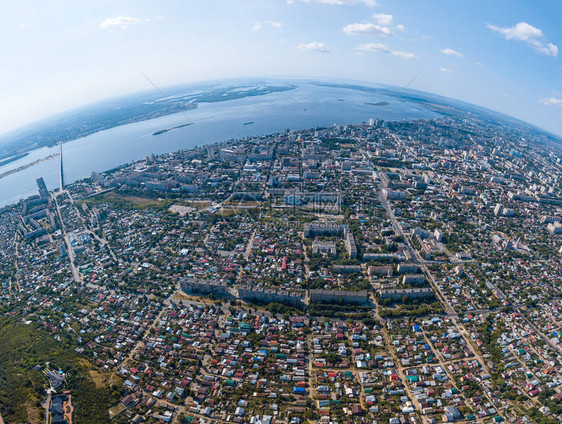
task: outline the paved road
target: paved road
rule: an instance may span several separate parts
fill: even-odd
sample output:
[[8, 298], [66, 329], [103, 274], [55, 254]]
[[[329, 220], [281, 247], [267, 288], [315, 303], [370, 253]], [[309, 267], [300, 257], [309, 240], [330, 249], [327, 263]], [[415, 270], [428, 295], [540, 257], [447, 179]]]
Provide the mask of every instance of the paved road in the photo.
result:
[[553, 343], [550, 338], [549, 338], [532, 323], [523, 312], [521, 315], [523, 319], [527, 322], [530, 327], [533, 328], [537, 335], [539, 335], [551, 348], [560, 353], [562, 353], [562, 348], [559, 346]]
[[440, 289], [435, 279], [427, 267], [426, 263], [430, 263], [422, 258], [416, 250], [411, 245], [410, 240], [406, 237], [400, 224], [390, 207], [388, 201], [381, 190], [378, 190], [378, 195], [381, 203], [385, 209], [387, 215], [391, 220], [394, 227], [404, 239], [404, 242], [412, 258], [412, 261], [421, 267], [428, 278], [434, 292], [444, 306], [448, 315], [456, 316], [455, 312]]
[[[51, 403], [51, 394], [50, 390], [49, 390], [46, 401], [45, 402], [43, 405], [43, 406], [45, 410], [45, 424], [49, 424], [49, 416], [50, 418], [49, 410]], [[0, 424], [3, 424], [1, 420], [0, 419]]]
[[[16, 271], [15, 276], [17, 288], [18, 292], [20, 287], [19, 282], [19, 268], [18, 259], [19, 255], [18, 250], [19, 245], [17, 241], [18, 240], [14, 240], [15, 250], [15, 265]], [[15, 288], [14, 287], [13, 280], [14, 279], [10, 278], [9, 293], [14, 296], [18, 293], [14, 291], [17, 289]], [[0, 424], [2, 424], [2, 421], [0, 421]]]
[[398, 230], [399, 234], [403, 237], [406, 246], [413, 260], [417, 260], [417, 262], [425, 262], [418, 256], [416, 251], [412, 248], [408, 239], [405, 235], [403, 231], [402, 227], [399, 222], [396, 218], [382, 190], [383, 189], [378, 190], [378, 195], [379, 199], [385, 210], [387, 215], [391, 220], [395, 229]]
[[160, 312], [157, 317], [153, 320], [152, 324], [146, 329], [144, 335], [139, 340], [135, 346], [123, 362], [115, 367], [115, 371], [121, 368], [121, 366], [126, 365], [132, 360], [134, 356], [141, 348], [145, 346], [145, 339], [151, 332], [160, 322], [164, 316], [169, 310], [170, 305], [174, 296], [178, 292], [178, 288], [169, 296], [164, 301]]
[[396, 351], [391, 340], [390, 335], [385, 325], [383, 324], [381, 331], [383, 338], [385, 344], [386, 350], [391, 356], [396, 368], [396, 370], [400, 379], [403, 384], [404, 389], [408, 397], [411, 401], [414, 406], [416, 411], [418, 415], [421, 419], [424, 424], [429, 423], [429, 417], [421, 414], [422, 408], [421, 404], [412, 391], [410, 385], [407, 380], [405, 375], [404, 368], [400, 360], [397, 355]]
[[63, 218], [57, 201], [57, 195], [66, 193], [65, 192], [59, 193], [52, 196], [54, 201], [59, 219], [61, 223], [61, 230], [63, 234], [65, 242], [67, 246], [67, 252], [73, 276], [74, 281], [81, 284], [82, 280], [80, 274], [74, 262], [74, 256], [75, 258], [74, 250], [69, 237], [67, 233]]

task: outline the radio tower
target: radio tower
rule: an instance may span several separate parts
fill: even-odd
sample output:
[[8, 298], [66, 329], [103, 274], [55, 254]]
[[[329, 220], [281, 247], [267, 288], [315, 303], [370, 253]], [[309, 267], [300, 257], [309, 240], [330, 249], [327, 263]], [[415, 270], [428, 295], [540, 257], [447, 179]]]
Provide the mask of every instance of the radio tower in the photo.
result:
[[60, 161], [59, 178], [60, 188], [60, 192], [62, 192], [64, 188], [64, 180], [63, 161], [63, 157], [62, 142], [61, 140], [59, 144], [60, 148]]

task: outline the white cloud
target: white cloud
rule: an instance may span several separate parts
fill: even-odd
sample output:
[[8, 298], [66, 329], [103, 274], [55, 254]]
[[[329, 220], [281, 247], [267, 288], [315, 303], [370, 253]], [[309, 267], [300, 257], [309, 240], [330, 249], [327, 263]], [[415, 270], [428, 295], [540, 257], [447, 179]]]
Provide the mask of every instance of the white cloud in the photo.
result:
[[538, 101], [544, 105], [549, 106], [553, 105], [562, 107], [562, 98], [551, 97], [549, 98], [542, 98]]
[[412, 53], [411, 52], [393, 51], [391, 50], [390, 53], [391, 55], [405, 59], [413, 59], [417, 57]]
[[405, 59], [412, 59], [416, 58], [415, 54], [408, 52], [399, 51], [393, 50], [389, 48], [385, 45], [380, 43], [368, 43], [358, 46], [356, 49], [360, 51], [376, 51], [385, 53], [390, 54], [397, 57]]
[[[310, 3], [314, 2], [323, 4], [334, 5], [351, 5], [362, 4], [369, 7], [373, 7], [377, 6], [376, 0], [300, 0], [305, 3]], [[290, 4], [294, 3], [294, 0], [286, 0]]]
[[[280, 22], [268, 20], [268, 21], [265, 22], [271, 27], [274, 28], [281, 30], [283, 28], [283, 24]], [[259, 22], [256, 22], [252, 28], [250, 30], [254, 32], [263, 29], [263, 25]]]
[[275, 28], [281, 29], [283, 26], [284, 25], [280, 22], [272, 21], [267, 21], [267, 23], [271, 26]]
[[454, 72], [450, 69], [443, 67], [441, 67], [440, 70], [441, 72], [446, 73], [452, 73]]
[[393, 16], [389, 14], [379, 13], [373, 15], [373, 19], [380, 25], [384, 26], [388, 26], [392, 25], [393, 21]]
[[497, 32], [503, 35], [506, 40], [513, 40], [522, 42], [532, 48], [539, 53], [555, 57], [558, 55], [558, 47], [552, 43], [544, 41], [544, 37], [541, 30], [525, 22], [521, 22], [511, 27], [500, 27], [489, 24], [486, 26], [491, 30]]
[[356, 23], [347, 25], [343, 28], [343, 32], [349, 35], [359, 35], [357, 36], [366, 35], [378, 35], [387, 37], [392, 35], [392, 31], [387, 27], [376, 25], [372, 23]]
[[402, 25], [393, 26], [394, 19], [391, 14], [380, 13], [372, 14], [372, 22], [355, 23], [347, 25], [343, 28], [343, 32], [349, 35], [356, 35], [360, 36], [373, 35], [388, 37], [394, 35], [394, 31], [404, 31], [405, 27]]
[[329, 50], [325, 44], [317, 42], [311, 42], [307, 44], [300, 44], [298, 47], [299, 49], [304, 50], [318, 52], [328, 53], [330, 51]]
[[526, 41], [543, 37], [543, 34], [541, 30], [528, 24], [524, 22], [521, 22], [512, 27], [507, 27], [503, 28], [488, 24], [487, 27], [490, 29], [500, 33], [505, 36], [507, 40], [513, 39], [521, 41]]
[[440, 52], [446, 55], [458, 57], [464, 57], [462, 53], [459, 52], [449, 48], [448, 48], [441, 50], [442, 51]]
[[120, 17], [110, 18], [105, 19], [100, 25], [100, 29], [127, 29], [131, 25], [138, 24], [142, 22], [139, 18], [121, 16]]

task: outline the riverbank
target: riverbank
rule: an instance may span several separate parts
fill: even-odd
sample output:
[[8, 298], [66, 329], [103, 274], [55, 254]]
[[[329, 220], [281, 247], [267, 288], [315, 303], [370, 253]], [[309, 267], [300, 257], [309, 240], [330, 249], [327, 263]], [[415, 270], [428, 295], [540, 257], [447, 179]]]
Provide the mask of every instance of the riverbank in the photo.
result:
[[[59, 153], [56, 153], [43, 158], [37, 160], [28, 164], [23, 165], [14, 169], [7, 171], [1, 174], [0, 175], [0, 179], [4, 178], [8, 176], [19, 172], [32, 167], [38, 164], [49, 160], [59, 156]], [[23, 156], [27, 156], [28, 153], [27, 153]]]
[[0, 160], [0, 167], [21, 159], [29, 155], [29, 151], [28, 152], [19, 154]]

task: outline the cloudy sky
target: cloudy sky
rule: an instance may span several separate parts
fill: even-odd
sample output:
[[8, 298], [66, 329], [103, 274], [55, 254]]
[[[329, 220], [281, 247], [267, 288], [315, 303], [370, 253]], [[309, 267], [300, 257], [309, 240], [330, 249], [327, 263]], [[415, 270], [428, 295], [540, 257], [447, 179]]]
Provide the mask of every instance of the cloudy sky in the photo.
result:
[[3, 59], [0, 68], [0, 133], [64, 110], [123, 93], [153, 89], [139, 71], [145, 72], [159, 86], [232, 77], [279, 76], [340, 77], [403, 86], [420, 73], [410, 87], [463, 100], [514, 116], [562, 135], [562, 27], [558, 19], [562, 14], [562, 3], [555, 0], [528, 1], [506, 0], [438, 0], [158, 0], [65, 1], [57, 0], [0, 0], [0, 51]]

